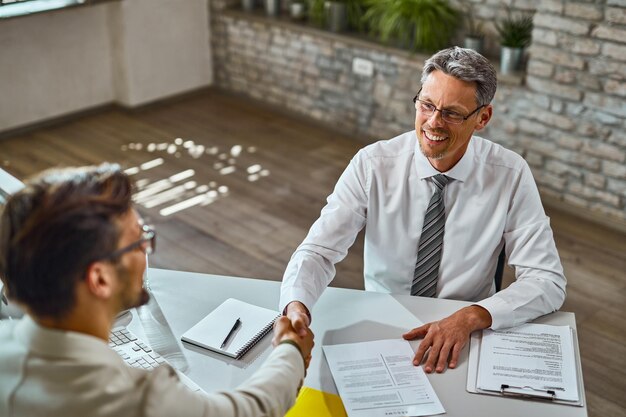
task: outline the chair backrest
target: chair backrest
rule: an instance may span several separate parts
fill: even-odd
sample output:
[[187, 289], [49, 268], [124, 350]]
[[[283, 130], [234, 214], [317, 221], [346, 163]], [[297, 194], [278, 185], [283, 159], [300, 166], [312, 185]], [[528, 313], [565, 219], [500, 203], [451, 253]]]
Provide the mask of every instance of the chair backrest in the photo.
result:
[[[4, 205], [9, 196], [23, 188], [24, 184], [19, 180], [0, 168], [0, 208]], [[17, 318], [22, 317], [23, 313], [18, 306], [11, 302], [5, 297], [4, 292], [3, 284], [0, 280], [0, 319], [7, 318]]]
[[4, 170], [0, 169], [0, 205], [2, 205], [10, 195], [18, 191], [24, 187], [24, 184], [19, 180]]
[[497, 265], [495, 274], [494, 278], [496, 290], [498, 293], [501, 289], [504, 269], [505, 263], [505, 247], [503, 246], [500, 254], [498, 257]]

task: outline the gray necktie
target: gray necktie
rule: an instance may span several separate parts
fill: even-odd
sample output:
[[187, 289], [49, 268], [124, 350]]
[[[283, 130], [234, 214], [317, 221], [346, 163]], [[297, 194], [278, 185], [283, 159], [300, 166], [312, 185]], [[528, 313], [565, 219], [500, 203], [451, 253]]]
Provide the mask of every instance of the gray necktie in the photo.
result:
[[432, 177], [436, 189], [431, 199], [425, 215], [424, 223], [418, 247], [417, 259], [411, 291], [411, 295], [432, 297], [436, 296], [437, 281], [443, 245], [445, 218], [445, 210], [443, 198], [443, 193], [444, 187], [452, 180], [443, 174], [439, 174]]

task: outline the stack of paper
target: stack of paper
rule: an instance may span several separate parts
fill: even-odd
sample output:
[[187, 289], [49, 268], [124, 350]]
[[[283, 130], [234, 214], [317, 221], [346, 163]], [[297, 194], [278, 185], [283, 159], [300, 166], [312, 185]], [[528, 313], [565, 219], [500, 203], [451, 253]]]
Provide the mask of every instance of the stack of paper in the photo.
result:
[[580, 398], [579, 393], [572, 331], [569, 326], [554, 326], [539, 324], [527, 324], [511, 329], [500, 331], [484, 330], [480, 350], [477, 384], [478, 389], [497, 392], [551, 398], [566, 401], [578, 402]]
[[445, 411], [421, 367], [417, 367], [412, 364], [414, 353], [409, 343], [401, 339], [393, 339], [347, 344], [322, 346], [336, 385], [349, 417], [412, 416], [419, 416], [441, 414]]

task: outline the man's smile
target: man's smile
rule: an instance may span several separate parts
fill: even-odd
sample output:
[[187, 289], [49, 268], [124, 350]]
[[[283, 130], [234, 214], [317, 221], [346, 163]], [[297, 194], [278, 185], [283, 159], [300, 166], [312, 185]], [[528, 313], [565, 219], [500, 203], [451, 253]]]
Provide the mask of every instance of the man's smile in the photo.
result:
[[446, 134], [441, 133], [437, 134], [433, 132], [427, 132], [426, 130], [422, 130], [423, 135], [428, 141], [433, 142], [442, 142], [448, 139], [450, 137]]

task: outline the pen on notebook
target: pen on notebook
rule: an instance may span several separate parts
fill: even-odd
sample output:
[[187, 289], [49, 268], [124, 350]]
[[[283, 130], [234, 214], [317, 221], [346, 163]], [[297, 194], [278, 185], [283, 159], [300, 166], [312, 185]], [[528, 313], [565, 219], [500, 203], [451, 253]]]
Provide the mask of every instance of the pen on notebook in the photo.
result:
[[241, 322], [240, 318], [237, 318], [231, 329], [225, 338], [220, 347], [220, 349], [223, 349], [226, 345], [233, 334], [238, 327], [240, 326]]

